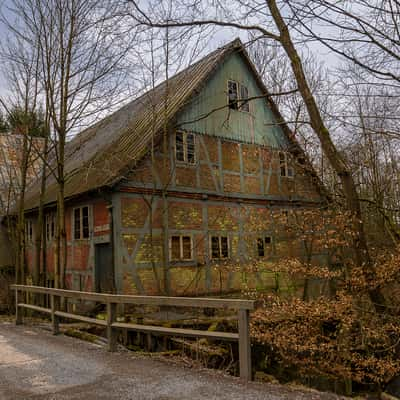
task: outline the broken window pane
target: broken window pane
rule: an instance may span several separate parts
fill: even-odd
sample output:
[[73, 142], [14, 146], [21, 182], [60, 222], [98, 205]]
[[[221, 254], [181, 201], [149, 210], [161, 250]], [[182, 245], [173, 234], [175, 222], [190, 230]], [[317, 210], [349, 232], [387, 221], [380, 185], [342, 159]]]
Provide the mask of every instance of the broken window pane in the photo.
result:
[[286, 154], [283, 152], [279, 152], [280, 171], [280, 175], [283, 177], [287, 176], [286, 165]]
[[74, 239], [79, 239], [81, 238], [81, 234], [80, 229], [81, 225], [80, 208], [76, 208], [75, 210], [74, 208]]
[[46, 237], [47, 241], [50, 241], [54, 239], [55, 235], [55, 214], [53, 213], [46, 215]]
[[32, 243], [33, 241], [33, 224], [32, 220], [27, 220], [25, 223], [25, 239], [26, 243]]
[[175, 145], [176, 155], [176, 160], [181, 161], [185, 161], [184, 152], [184, 133], [182, 132], [176, 132], [176, 141]]
[[183, 259], [188, 260], [192, 259], [192, 251], [191, 240], [190, 236], [183, 236], [182, 239], [182, 245]]
[[294, 169], [289, 164], [289, 158], [288, 153], [283, 152], [279, 152], [280, 171], [280, 175], [283, 177], [288, 177], [292, 178], [294, 175]]
[[229, 80], [228, 83], [228, 104], [230, 109], [234, 109], [237, 110], [238, 108], [238, 86], [237, 82]]
[[190, 133], [187, 133], [186, 139], [187, 149], [187, 162], [190, 163], [194, 163], [195, 161], [195, 144], [194, 135]]
[[214, 235], [211, 239], [211, 254], [212, 258], [219, 258], [220, 256], [220, 252], [219, 237], [215, 236]]
[[172, 236], [171, 239], [171, 259], [174, 260], [179, 260], [180, 258], [180, 237], [178, 236]]
[[82, 238], [89, 238], [89, 209], [87, 206], [82, 208]]
[[265, 255], [264, 242], [262, 238], [258, 238], [257, 241], [257, 252], [259, 257], [264, 257]]
[[242, 85], [240, 86], [241, 98], [241, 110], [244, 111], [249, 112], [249, 102], [245, 100], [248, 99], [248, 89], [246, 86]]
[[56, 217], [53, 213], [52, 217], [53, 217], [51, 221], [51, 237], [53, 238], [55, 237], [56, 223]]
[[89, 209], [88, 205], [83, 207], [75, 208], [74, 211], [74, 239], [85, 239], [89, 238]]
[[228, 256], [228, 238], [226, 237], [222, 237], [220, 238], [221, 244], [221, 258], [227, 258]]

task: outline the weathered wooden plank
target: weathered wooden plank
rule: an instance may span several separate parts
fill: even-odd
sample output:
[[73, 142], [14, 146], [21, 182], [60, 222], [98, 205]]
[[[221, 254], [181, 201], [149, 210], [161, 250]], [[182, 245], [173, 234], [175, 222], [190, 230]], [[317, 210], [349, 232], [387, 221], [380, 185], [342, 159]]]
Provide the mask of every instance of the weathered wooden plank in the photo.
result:
[[235, 333], [212, 331], [192, 330], [188, 329], [176, 328], [172, 328], [156, 326], [143, 325], [137, 324], [121, 323], [117, 322], [112, 324], [113, 327], [118, 328], [156, 334], [172, 336], [196, 337], [200, 337], [233, 341], [239, 340], [239, 334]]
[[[239, 341], [239, 353], [240, 375], [243, 380], [248, 381], [252, 379], [251, 360], [251, 348], [249, 326], [250, 315], [248, 311], [254, 309], [254, 301], [242, 300], [231, 300], [206, 298], [190, 298], [155, 296], [136, 296], [114, 295], [56, 289], [24, 285], [10, 285], [16, 292], [16, 323], [22, 323], [21, 311], [25, 308], [52, 314], [53, 332], [58, 333], [59, 317], [82, 321], [86, 323], [99, 325], [107, 327], [108, 351], [115, 351], [117, 343], [117, 329], [133, 330], [150, 334], [189, 337], [200, 337], [232, 341]], [[231, 308], [238, 309], [238, 319], [239, 333], [217, 332], [145, 325], [115, 322], [117, 304], [125, 304], [160, 305], [213, 308]], [[73, 298], [84, 300], [95, 300], [107, 304], [107, 321], [59, 311], [60, 297]], [[37, 306], [19, 303], [19, 291], [51, 294], [51, 310]]]
[[21, 325], [23, 322], [23, 309], [19, 307], [19, 300], [20, 298], [19, 293], [17, 288], [15, 291], [15, 299], [16, 313], [16, 317], [15, 321], [16, 325]]
[[60, 297], [56, 296], [52, 294], [50, 297], [51, 305], [51, 314], [52, 326], [53, 334], [55, 335], [59, 334], [59, 318], [56, 314], [56, 313], [60, 308]]
[[108, 303], [107, 306], [107, 338], [108, 340], [107, 345], [108, 351], [112, 352], [116, 351], [117, 345], [117, 333], [116, 329], [113, 328], [113, 323], [115, 322], [116, 318], [116, 306], [118, 306], [114, 303]]
[[38, 306], [27, 304], [22, 303], [18, 303], [18, 307], [28, 309], [35, 311], [42, 312], [42, 313], [51, 314], [51, 310], [50, 309]]
[[55, 311], [55, 313], [54, 313], [56, 316], [70, 319], [77, 320], [91, 324], [95, 324], [103, 326], [107, 326], [107, 322], [103, 320], [83, 316], [60, 311]]
[[248, 381], [252, 380], [251, 357], [251, 347], [249, 327], [249, 310], [239, 310], [238, 315], [239, 337], [239, 356], [240, 376], [243, 380]]
[[12, 288], [34, 293], [39, 293], [52, 294], [64, 297], [85, 300], [91, 300], [104, 303], [133, 304], [156, 306], [172, 306], [185, 307], [208, 308], [218, 308], [233, 309], [237, 310], [241, 309], [254, 310], [254, 301], [249, 300], [233, 299], [199, 298], [179, 297], [157, 296], [141, 296], [121, 295], [105, 294], [58, 289], [47, 288], [34, 286], [22, 285], [11, 285]]

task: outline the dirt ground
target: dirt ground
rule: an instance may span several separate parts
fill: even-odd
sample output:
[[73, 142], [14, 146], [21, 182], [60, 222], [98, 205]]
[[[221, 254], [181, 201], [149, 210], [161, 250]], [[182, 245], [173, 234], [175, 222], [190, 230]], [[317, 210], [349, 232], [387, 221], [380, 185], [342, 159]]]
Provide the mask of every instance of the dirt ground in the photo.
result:
[[247, 384], [242, 383], [238, 378], [227, 376], [217, 371], [188, 367], [182, 362], [155, 359], [151, 357], [137, 356], [134, 352], [123, 351], [108, 353], [103, 346], [62, 335], [54, 336], [48, 331], [40, 327], [27, 325], [15, 326], [13, 322], [4, 321], [0, 323], [0, 400], [48, 399], [55, 400], [67, 399], [104, 400], [128, 399], [143, 400], [253, 400], [269, 399], [273, 400], [296, 399], [335, 400], [341, 398], [332, 394], [291, 388], [286, 386], [252, 382]]

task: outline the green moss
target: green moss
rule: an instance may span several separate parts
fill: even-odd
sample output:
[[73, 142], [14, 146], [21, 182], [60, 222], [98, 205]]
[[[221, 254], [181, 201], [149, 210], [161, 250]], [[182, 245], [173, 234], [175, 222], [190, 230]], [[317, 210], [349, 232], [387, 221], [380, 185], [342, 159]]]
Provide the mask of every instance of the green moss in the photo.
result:
[[131, 351], [138, 352], [142, 352], [143, 350], [143, 348], [137, 345], [136, 345], [130, 344], [132, 345], [127, 345], [126, 348]]
[[219, 321], [217, 321], [213, 323], [209, 326], [208, 331], [213, 332], [214, 332], [218, 331], [221, 327]]
[[99, 338], [95, 335], [85, 332], [80, 331], [76, 329], [70, 328], [69, 328], [64, 331], [64, 335], [76, 338], [89, 342], [93, 343], [97, 341], [98, 339]]

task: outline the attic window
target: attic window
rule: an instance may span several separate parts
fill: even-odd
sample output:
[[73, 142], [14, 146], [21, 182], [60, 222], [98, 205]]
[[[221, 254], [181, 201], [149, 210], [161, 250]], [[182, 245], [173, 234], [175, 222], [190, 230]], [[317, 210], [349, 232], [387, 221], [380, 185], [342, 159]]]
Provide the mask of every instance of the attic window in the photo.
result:
[[246, 112], [250, 112], [249, 103], [247, 100], [249, 96], [248, 93], [248, 88], [244, 85], [240, 84], [237, 82], [232, 80], [228, 80], [228, 105], [230, 109], [238, 110]]
[[194, 134], [186, 132], [178, 131], [175, 137], [175, 155], [177, 161], [191, 164], [195, 164], [195, 139]]
[[248, 89], [246, 86], [242, 85], [240, 85], [240, 97], [242, 101], [241, 102], [240, 109], [243, 111], [248, 112], [250, 111], [249, 107], [249, 103], [247, 100], [249, 96], [248, 95]]
[[229, 80], [228, 83], [228, 104], [230, 109], [238, 110], [238, 86], [237, 82]]
[[289, 154], [286, 152], [279, 152], [279, 160], [280, 172], [280, 176], [283, 177], [293, 178], [294, 176], [294, 172], [293, 167], [290, 166]]

